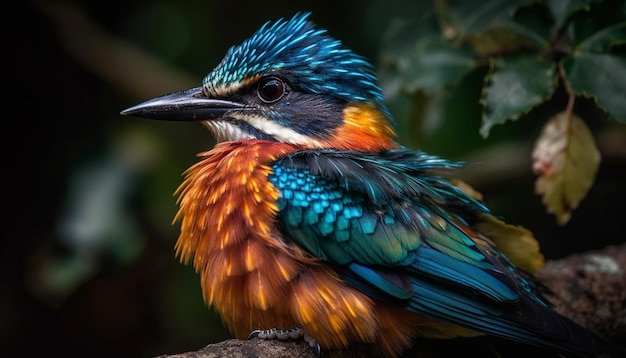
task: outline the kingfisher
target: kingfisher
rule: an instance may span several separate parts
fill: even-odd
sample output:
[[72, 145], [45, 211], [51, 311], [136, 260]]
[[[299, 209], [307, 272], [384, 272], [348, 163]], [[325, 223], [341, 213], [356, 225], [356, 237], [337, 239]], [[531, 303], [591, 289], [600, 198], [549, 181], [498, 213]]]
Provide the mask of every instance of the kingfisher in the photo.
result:
[[182, 263], [191, 263], [198, 273], [205, 302], [216, 309], [225, 324], [237, 338], [247, 338], [252, 331], [263, 338], [290, 331], [305, 335], [324, 349], [337, 349], [359, 344], [371, 345], [381, 357], [399, 357], [419, 338], [441, 339], [489, 334], [558, 351], [571, 356], [593, 356], [614, 349], [611, 344], [554, 311], [532, 274], [542, 265], [544, 259], [535, 240], [525, 241], [500, 235], [512, 227], [492, 214], [483, 202], [447, 178], [461, 164], [400, 145], [372, 65], [309, 20], [310, 12], [299, 12], [291, 18], [268, 22], [241, 44], [230, 48], [221, 62], [204, 78], [201, 86], [152, 99], [125, 110], [120, 114], [154, 119], [201, 122], [218, 142], [185, 172], [185, 179], [177, 191], [179, 208], [174, 222], [180, 222], [180, 234], [174, 249]]

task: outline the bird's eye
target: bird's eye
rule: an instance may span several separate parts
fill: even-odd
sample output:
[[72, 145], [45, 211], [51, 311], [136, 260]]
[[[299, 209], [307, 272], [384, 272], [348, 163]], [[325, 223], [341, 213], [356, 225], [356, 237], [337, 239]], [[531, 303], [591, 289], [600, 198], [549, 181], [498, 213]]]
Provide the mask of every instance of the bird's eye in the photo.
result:
[[285, 93], [285, 85], [280, 79], [273, 77], [268, 78], [264, 79], [259, 83], [258, 90], [258, 95], [260, 99], [266, 103], [273, 103], [277, 101], [282, 98]]

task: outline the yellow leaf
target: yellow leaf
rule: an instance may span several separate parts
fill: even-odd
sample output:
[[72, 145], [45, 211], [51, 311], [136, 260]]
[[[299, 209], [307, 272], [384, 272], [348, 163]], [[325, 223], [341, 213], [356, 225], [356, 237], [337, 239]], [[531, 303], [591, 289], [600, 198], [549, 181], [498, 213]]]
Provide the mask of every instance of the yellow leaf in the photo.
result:
[[509, 224], [490, 215], [482, 214], [472, 227], [478, 232], [490, 239], [497, 248], [501, 251], [517, 266], [527, 272], [534, 275], [539, 268], [543, 267], [544, 263], [544, 257], [540, 250], [540, 246], [531, 231], [521, 226], [513, 225]]
[[[539, 268], [543, 267], [544, 263], [544, 257], [540, 250], [540, 246], [531, 231], [521, 226], [511, 225], [488, 214], [480, 214], [477, 221], [472, 224], [472, 228], [486, 238], [501, 251], [517, 266], [525, 271], [534, 275]], [[457, 179], [451, 179], [450, 181], [465, 193], [478, 200], [483, 200], [482, 194], [466, 183]]]
[[564, 111], [552, 117], [544, 127], [535, 145], [533, 153], [533, 170], [538, 176], [535, 185], [536, 194], [542, 195], [544, 204], [548, 212], [556, 215], [558, 224], [565, 225], [569, 220], [573, 210], [577, 208], [580, 202], [585, 196], [592, 185], [600, 163], [600, 154], [596, 146], [592, 133], [581, 119], [570, 111]]

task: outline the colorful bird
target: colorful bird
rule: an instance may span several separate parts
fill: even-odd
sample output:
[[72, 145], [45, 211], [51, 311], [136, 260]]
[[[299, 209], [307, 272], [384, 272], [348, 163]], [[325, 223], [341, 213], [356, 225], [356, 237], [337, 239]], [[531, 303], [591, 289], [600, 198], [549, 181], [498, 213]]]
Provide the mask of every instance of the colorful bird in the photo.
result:
[[608, 343], [554, 311], [530, 274], [544, 262], [535, 241], [493, 236], [491, 228], [507, 226], [492, 216], [486, 206], [443, 177], [459, 164], [404, 147], [396, 141], [392, 121], [371, 65], [308, 20], [310, 13], [298, 13], [291, 19], [267, 23], [241, 45], [230, 48], [223, 60], [204, 78], [202, 86], [152, 99], [126, 110], [121, 114], [165, 120], [200, 121], [211, 131], [219, 143], [186, 172], [186, 179], [179, 189], [181, 232], [175, 247], [182, 262], [192, 262], [200, 277], [204, 300], [218, 311], [226, 325], [240, 338], [272, 328], [302, 330], [325, 349], [343, 348], [355, 344], [371, 344], [383, 356], [397, 357], [407, 350], [417, 338], [448, 338], [490, 334], [579, 356], [590, 356], [612, 349]]

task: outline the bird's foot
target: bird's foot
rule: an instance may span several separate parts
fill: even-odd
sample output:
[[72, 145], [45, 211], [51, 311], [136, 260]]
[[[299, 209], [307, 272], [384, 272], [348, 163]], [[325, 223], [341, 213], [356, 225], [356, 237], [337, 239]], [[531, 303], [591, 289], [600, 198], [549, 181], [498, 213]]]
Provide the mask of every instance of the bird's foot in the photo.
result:
[[304, 337], [304, 330], [298, 327], [291, 329], [287, 330], [274, 328], [266, 330], [262, 330], [258, 329], [253, 331], [249, 334], [248, 339], [257, 338], [269, 340], [279, 339], [277, 340], [299, 339]]
[[268, 340], [273, 340], [275, 339], [284, 341], [289, 339], [293, 340], [302, 339], [311, 347], [315, 349], [316, 354], [316, 358], [319, 358], [321, 354], [321, 347], [317, 341], [311, 336], [307, 334], [303, 328], [298, 326], [294, 328], [286, 330], [284, 329], [278, 329], [274, 328], [266, 330], [257, 329], [251, 332], [248, 337], [248, 340], [255, 338], [258, 338]]

